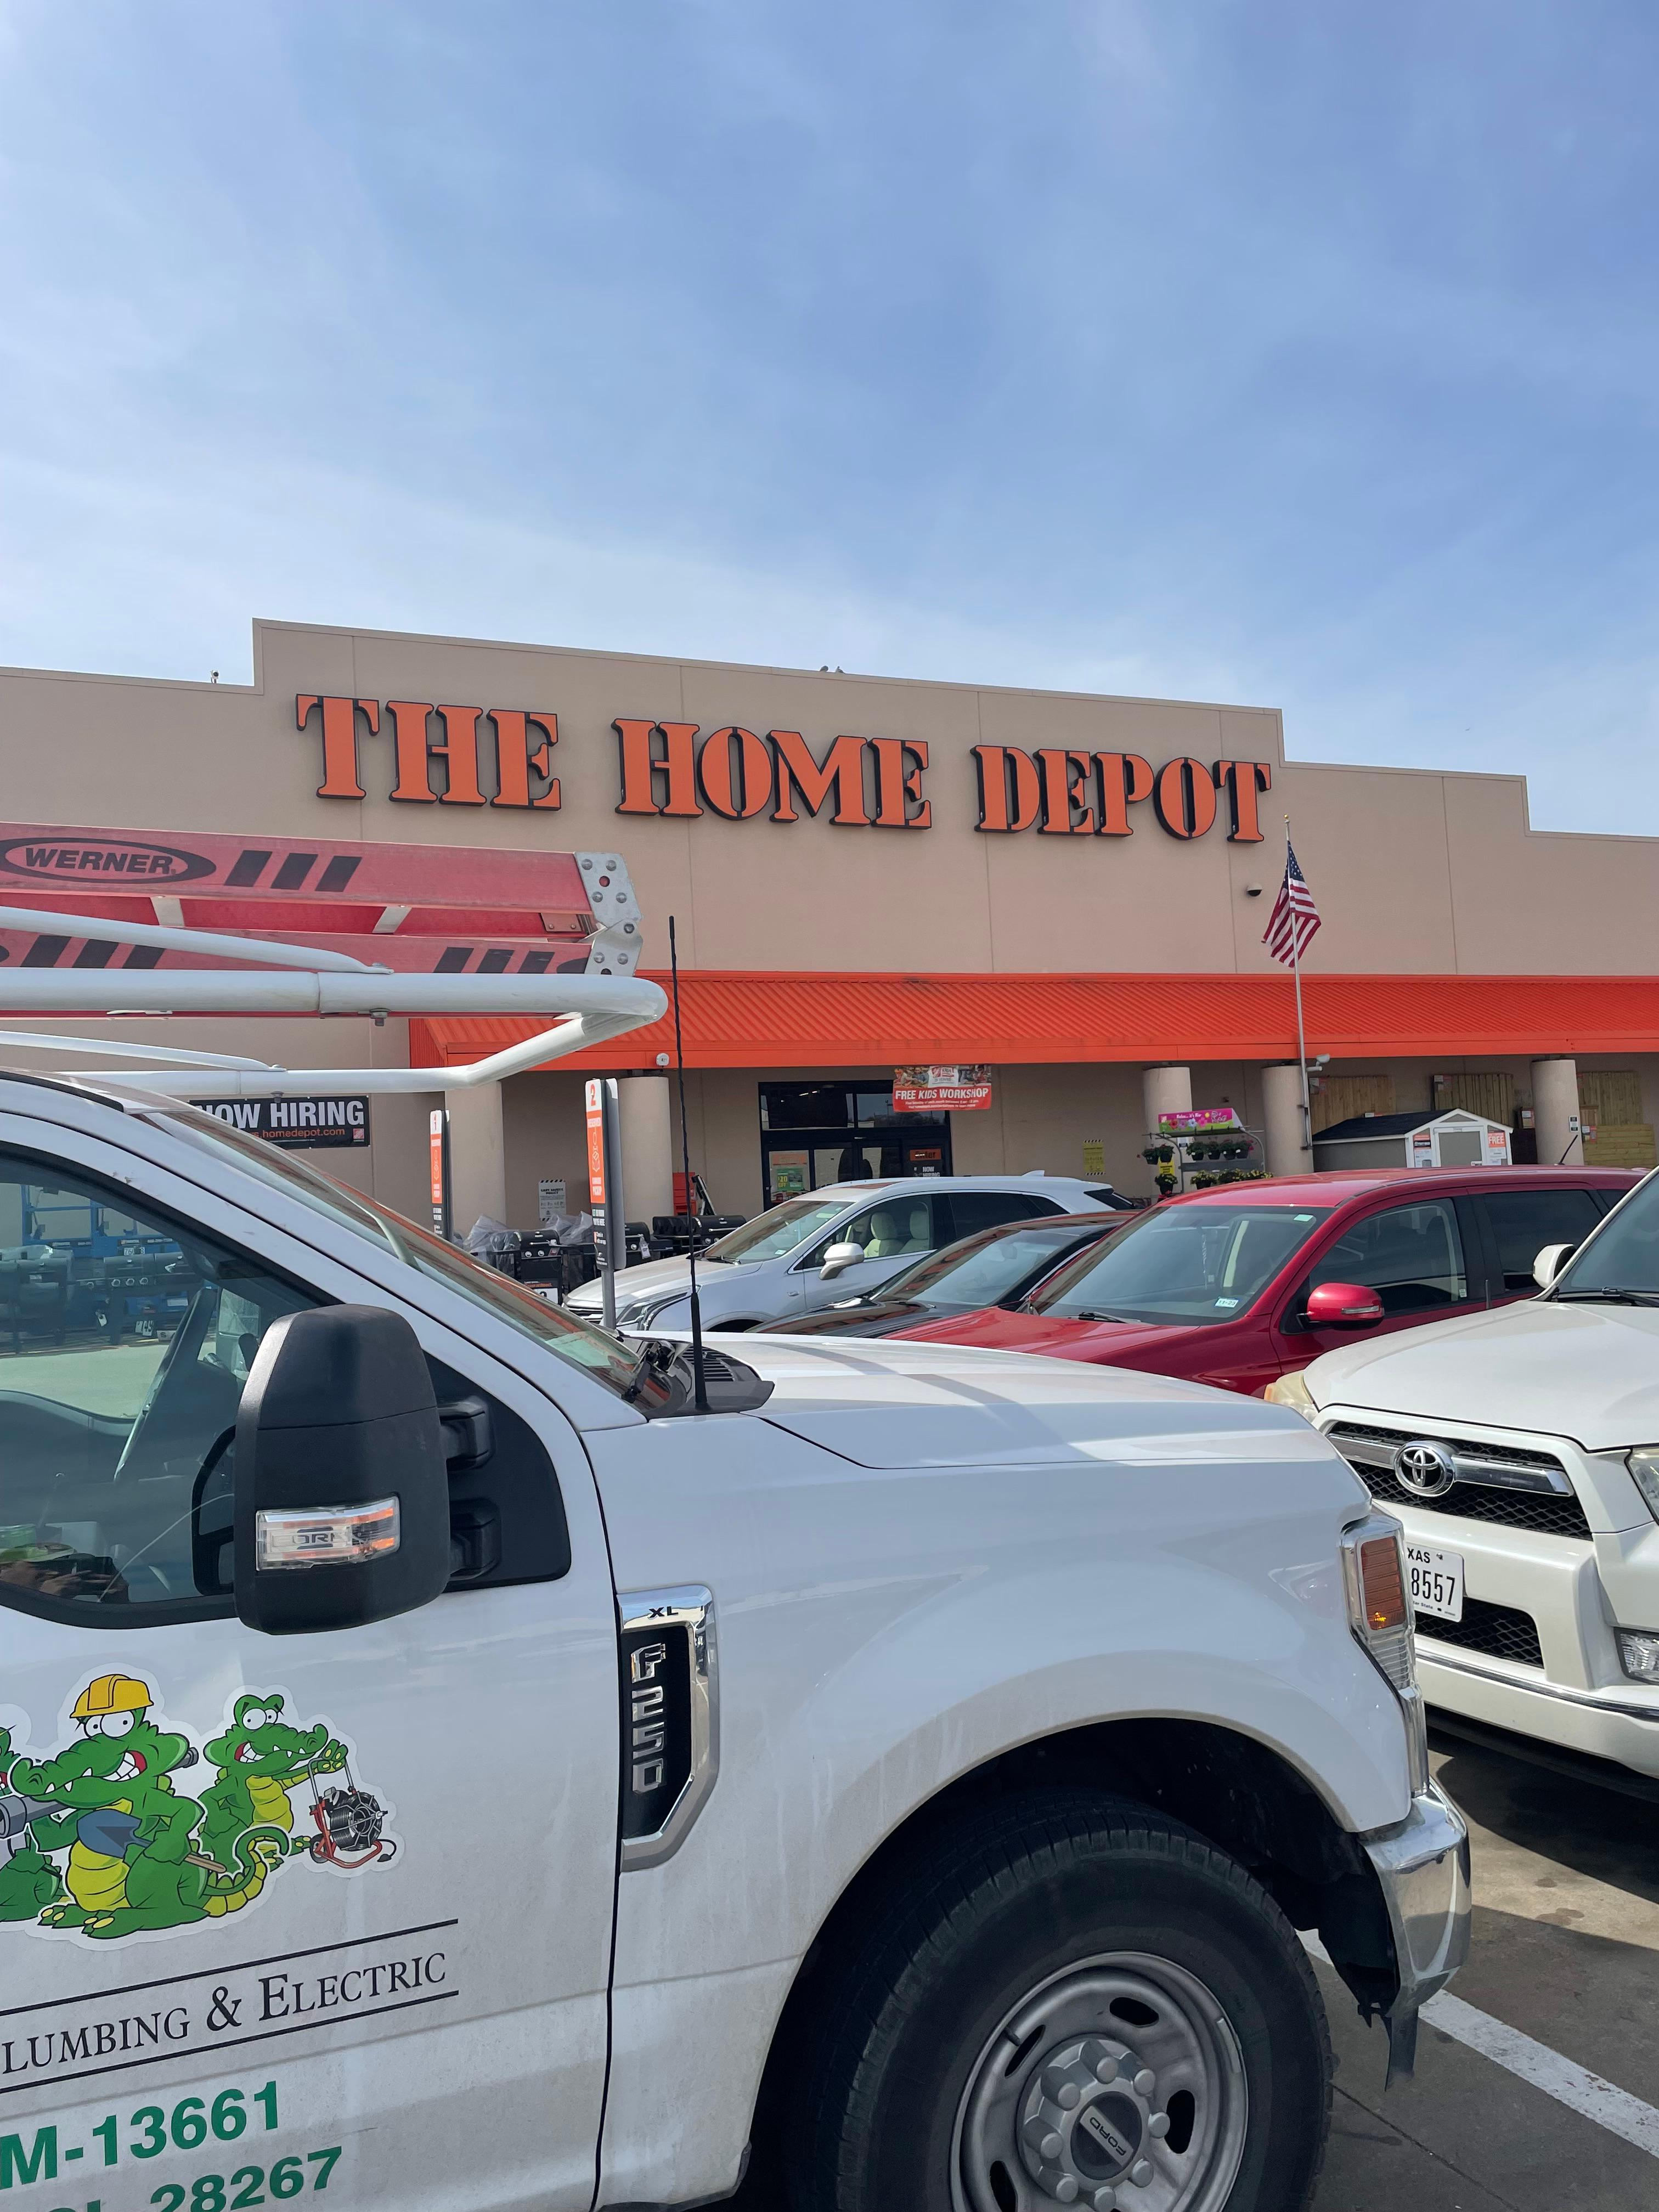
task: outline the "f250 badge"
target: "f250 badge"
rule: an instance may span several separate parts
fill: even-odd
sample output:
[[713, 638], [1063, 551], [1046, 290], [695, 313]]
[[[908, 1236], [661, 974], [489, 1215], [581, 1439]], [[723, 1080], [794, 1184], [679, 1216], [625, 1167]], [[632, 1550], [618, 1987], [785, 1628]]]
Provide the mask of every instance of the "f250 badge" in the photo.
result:
[[[11, 1730], [0, 1725], [0, 1920], [109, 1942], [172, 1931], [237, 1912], [256, 1901], [284, 1864], [295, 1856], [346, 1874], [391, 1861], [398, 1845], [385, 1831], [388, 1808], [353, 1781], [349, 1748], [323, 1720], [302, 1728], [288, 1721], [284, 1693], [242, 1691], [230, 1701], [224, 1732], [198, 1749], [185, 1734], [164, 1729], [155, 1717], [158, 1699], [145, 1680], [113, 1673], [88, 1682], [70, 1711], [76, 1732], [57, 1751], [39, 1758], [15, 1752]], [[204, 1763], [212, 1775], [198, 1797], [180, 1787], [178, 1777]], [[306, 1790], [313, 1833], [297, 1833], [294, 1796]]]

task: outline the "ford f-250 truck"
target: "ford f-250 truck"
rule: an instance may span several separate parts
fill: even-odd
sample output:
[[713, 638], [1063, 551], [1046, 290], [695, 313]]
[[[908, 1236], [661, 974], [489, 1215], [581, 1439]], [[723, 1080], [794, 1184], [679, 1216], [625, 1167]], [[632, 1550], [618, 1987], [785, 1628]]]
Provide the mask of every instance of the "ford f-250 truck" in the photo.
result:
[[[1149, 1375], [950, 1348], [715, 1337], [700, 1411], [684, 1346], [624, 1346], [250, 1136], [141, 1091], [7, 1076], [0, 1080], [0, 2197], [3, 2212], [236, 2212], [289, 2199], [435, 2212], [707, 2204], [732, 2192], [750, 2159], [796, 2212], [1033, 2212], [1059, 2203], [1177, 2212], [1292, 2212], [1314, 2185], [1328, 2122], [1330, 2047], [1300, 1931], [1313, 1931], [1407, 2065], [1418, 2007], [1461, 1962], [1468, 1929], [1465, 1830], [1427, 1773], [1397, 1534], [1328, 1444], [1295, 1414]], [[93, 1325], [76, 1285], [79, 1218], [169, 1256], [179, 1308], [141, 1334]]]

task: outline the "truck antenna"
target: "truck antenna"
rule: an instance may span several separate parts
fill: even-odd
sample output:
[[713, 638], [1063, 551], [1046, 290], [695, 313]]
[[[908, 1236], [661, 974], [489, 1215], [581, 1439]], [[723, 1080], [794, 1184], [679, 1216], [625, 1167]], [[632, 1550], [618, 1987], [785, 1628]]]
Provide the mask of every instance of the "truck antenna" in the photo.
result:
[[695, 1408], [707, 1413], [708, 1406], [696, 1266], [697, 1219], [689, 1142], [675, 917], [669, 916], [671, 991], [674, 1023], [676, 1065], [685, 1204], [690, 1224], [689, 1244], [690, 1343]]

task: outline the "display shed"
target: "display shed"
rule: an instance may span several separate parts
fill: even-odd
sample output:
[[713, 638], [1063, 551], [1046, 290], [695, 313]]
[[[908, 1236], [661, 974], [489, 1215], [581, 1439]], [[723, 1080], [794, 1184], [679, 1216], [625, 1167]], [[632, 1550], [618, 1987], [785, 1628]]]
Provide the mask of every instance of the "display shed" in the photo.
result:
[[1356, 1116], [1316, 1133], [1312, 1143], [1315, 1167], [1320, 1170], [1354, 1168], [1506, 1165], [1511, 1164], [1511, 1132], [1506, 1125], [1459, 1109]]

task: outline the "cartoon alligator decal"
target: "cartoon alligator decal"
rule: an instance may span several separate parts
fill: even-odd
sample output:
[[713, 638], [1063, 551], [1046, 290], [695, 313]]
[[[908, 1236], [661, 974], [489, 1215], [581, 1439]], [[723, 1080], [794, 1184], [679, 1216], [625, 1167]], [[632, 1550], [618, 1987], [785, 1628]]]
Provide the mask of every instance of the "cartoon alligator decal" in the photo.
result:
[[279, 1718], [286, 1702], [281, 1693], [245, 1693], [234, 1700], [229, 1728], [205, 1747], [205, 1758], [220, 1771], [218, 1778], [203, 1794], [202, 1847], [216, 1856], [256, 1825], [277, 1829], [285, 1840], [291, 1836], [295, 1820], [289, 1793], [316, 1775], [338, 1772], [346, 1764], [345, 1747], [332, 1738], [325, 1723], [299, 1730]]
[[[300, 1852], [346, 1870], [392, 1857], [397, 1845], [380, 1833], [385, 1813], [376, 1799], [350, 1784], [348, 1748], [322, 1721], [301, 1729], [280, 1718], [287, 1703], [282, 1692], [241, 1692], [233, 1699], [227, 1729], [205, 1747], [216, 1775], [199, 1800], [177, 1789], [174, 1778], [199, 1764], [201, 1755], [185, 1734], [162, 1729], [152, 1715], [157, 1700], [148, 1683], [122, 1674], [101, 1676], [83, 1689], [70, 1713], [79, 1732], [55, 1752], [39, 1758], [15, 1753], [9, 1731], [0, 1726], [0, 1922], [26, 1922], [102, 1941], [179, 1929], [240, 1911], [257, 1899], [283, 1860]], [[311, 1782], [316, 1837], [295, 1843], [290, 1791]], [[318, 1791], [314, 1778], [345, 1770], [348, 1788]], [[359, 1856], [342, 1856], [343, 1842]]]

